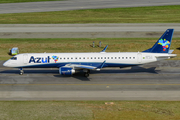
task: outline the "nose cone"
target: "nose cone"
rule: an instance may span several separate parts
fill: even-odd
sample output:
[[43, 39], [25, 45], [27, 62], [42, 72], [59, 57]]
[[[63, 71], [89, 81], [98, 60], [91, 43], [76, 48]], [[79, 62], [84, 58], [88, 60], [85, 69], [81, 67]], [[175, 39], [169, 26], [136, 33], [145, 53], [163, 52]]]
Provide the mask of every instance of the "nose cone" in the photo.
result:
[[6, 62], [2, 65], [6, 67], [8, 66], [8, 63]]

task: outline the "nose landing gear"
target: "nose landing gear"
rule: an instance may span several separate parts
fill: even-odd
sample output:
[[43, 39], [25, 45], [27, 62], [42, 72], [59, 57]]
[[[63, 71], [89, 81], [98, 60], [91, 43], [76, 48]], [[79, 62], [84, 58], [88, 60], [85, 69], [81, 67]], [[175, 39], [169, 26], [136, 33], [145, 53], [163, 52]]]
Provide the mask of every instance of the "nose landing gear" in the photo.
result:
[[21, 68], [19, 68], [20, 72], [19, 75], [23, 75], [24, 73], [23, 69]]

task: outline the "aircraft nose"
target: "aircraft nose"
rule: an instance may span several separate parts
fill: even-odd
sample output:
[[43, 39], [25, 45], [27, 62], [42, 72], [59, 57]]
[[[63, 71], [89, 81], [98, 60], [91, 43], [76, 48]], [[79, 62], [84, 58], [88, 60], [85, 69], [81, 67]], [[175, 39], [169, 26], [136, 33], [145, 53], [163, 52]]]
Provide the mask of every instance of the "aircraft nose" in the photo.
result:
[[6, 67], [8, 64], [7, 62], [6, 62], [2, 65]]

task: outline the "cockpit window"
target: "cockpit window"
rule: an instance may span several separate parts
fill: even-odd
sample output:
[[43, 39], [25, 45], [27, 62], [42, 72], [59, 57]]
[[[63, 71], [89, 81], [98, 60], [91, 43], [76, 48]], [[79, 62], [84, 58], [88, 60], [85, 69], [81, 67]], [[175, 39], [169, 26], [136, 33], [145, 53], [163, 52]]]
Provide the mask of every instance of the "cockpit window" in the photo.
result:
[[12, 57], [11, 60], [17, 60], [17, 57]]

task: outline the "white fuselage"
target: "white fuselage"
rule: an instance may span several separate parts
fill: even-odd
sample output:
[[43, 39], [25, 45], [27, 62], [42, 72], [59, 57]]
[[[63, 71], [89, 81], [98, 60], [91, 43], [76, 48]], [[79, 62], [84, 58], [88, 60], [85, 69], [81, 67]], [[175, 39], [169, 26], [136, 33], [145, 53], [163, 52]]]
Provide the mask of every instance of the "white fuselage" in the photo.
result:
[[105, 67], [125, 67], [138, 65], [157, 61], [170, 58], [170, 57], [174, 57], [177, 55], [175, 54], [161, 53], [157, 53], [137, 52], [112, 52], [108, 53], [104, 52], [105, 53], [101, 52], [102, 53], [29, 53], [21, 54], [14, 56], [17, 59], [10, 59], [3, 64], [3, 65], [7, 67], [26, 68], [31, 68], [29, 67], [38, 68], [56, 67], [58, 68], [66, 65], [67, 64], [71, 64], [86, 65], [98, 67], [99, 66], [104, 62], [106, 63], [102, 66]]

